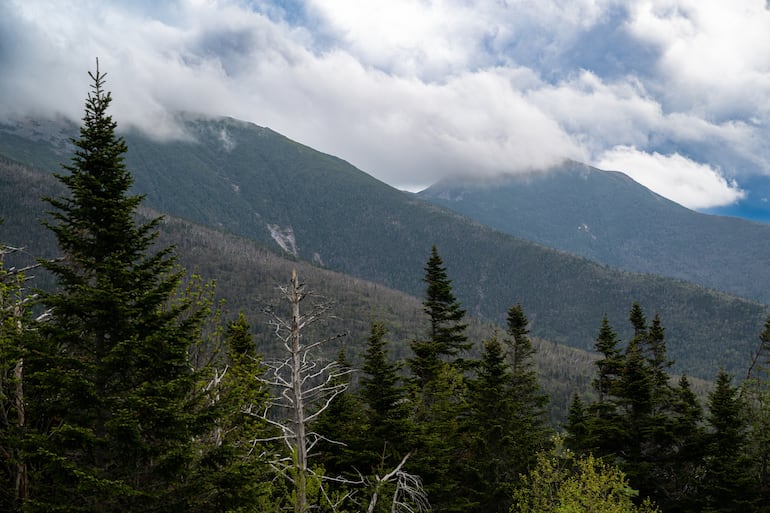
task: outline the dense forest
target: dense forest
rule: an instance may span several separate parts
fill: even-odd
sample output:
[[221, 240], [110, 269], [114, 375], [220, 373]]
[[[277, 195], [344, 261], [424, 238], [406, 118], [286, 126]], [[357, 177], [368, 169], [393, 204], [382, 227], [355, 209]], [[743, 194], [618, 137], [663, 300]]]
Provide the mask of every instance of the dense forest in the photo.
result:
[[[623, 345], [607, 317], [597, 320], [595, 379], [589, 396], [575, 395], [563, 427], [548, 422], [548, 396], [542, 392], [525, 305], [510, 305], [504, 327], [482, 340], [474, 339], [437, 246], [432, 247], [423, 271], [425, 335], [409, 340], [406, 355], [393, 357], [387, 324], [373, 320], [359, 370], [354, 370], [344, 349], [330, 362], [322, 349], [343, 337], [323, 323], [333, 314], [332, 304], [292, 271], [279, 291], [279, 301], [265, 307], [267, 326], [279, 350], [268, 357], [257, 352], [253, 328], [242, 314], [226, 320], [212, 293], [213, 284], [202, 282], [180, 265], [174, 248], [157, 245], [161, 217], [146, 221], [138, 214], [143, 197], [129, 193], [133, 178], [123, 162], [127, 143], [115, 134], [116, 123], [107, 113], [111, 98], [97, 65], [73, 160], [58, 177], [67, 193], [44, 198], [51, 211], [46, 225], [56, 239], [61, 257], [40, 259], [37, 267], [0, 266], [0, 507], [5, 511], [235, 511], [497, 512], [770, 511], [768, 464], [770, 453], [770, 319], [760, 337], [762, 344], [742, 383], [721, 371], [703, 406], [685, 375], [672, 380], [664, 327], [658, 315], [649, 320], [639, 304], [628, 305], [633, 336]], [[57, 286], [36, 291], [31, 277], [39, 270], [49, 272]], [[0, 248], [0, 259], [19, 250], [9, 240]]]

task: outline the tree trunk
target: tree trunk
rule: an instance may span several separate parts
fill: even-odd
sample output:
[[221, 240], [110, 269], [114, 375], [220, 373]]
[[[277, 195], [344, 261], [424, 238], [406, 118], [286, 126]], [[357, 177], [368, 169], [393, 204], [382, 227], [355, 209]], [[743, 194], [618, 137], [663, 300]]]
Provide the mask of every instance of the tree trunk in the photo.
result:
[[305, 513], [307, 509], [307, 451], [302, 383], [302, 366], [300, 346], [300, 311], [299, 306], [301, 299], [296, 269], [292, 269], [290, 299], [292, 311], [291, 318], [291, 345], [293, 398], [294, 404], [295, 438], [296, 464], [295, 489], [296, 493], [295, 513]]

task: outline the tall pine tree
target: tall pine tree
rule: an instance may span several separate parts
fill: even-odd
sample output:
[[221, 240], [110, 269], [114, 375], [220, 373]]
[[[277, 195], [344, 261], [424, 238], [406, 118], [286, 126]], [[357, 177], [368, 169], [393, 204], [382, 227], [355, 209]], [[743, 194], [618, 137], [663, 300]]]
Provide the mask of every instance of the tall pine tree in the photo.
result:
[[32, 490], [29, 511], [168, 511], [186, 506], [188, 470], [194, 455], [192, 444], [198, 424], [189, 403], [196, 394], [196, 379], [188, 360], [188, 350], [200, 327], [199, 315], [190, 314], [187, 301], [170, 302], [180, 281], [170, 249], [153, 250], [159, 219], [140, 223], [136, 211], [143, 197], [129, 193], [133, 180], [123, 161], [127, 143], [115, 134], [116, 124], [107, 113], [112, 95], [104, 90], [105, 77], [96, 64], [82, 124], [72, 163], [57, 178], [68, 188], [69, 196], [45, 199], [53, 208], [53, 221], [46, 224], [56, 236], [63, 257], [42, 262], [58, 281], [58, 291], [42, 295], [42, 303], [52, 311], [51, 320], [40, 327], [40, 337], [29, 349], [27, 377], [30, 421], [38, 432], [30, 444]]
[[464, 464], [463, 457], [467, 457], [467, 436], [461, 430], [461, 418], [467, 407], [467, 386], [464, 375], [469, 363], [461, 355], [472, 346], [467, 339], [464, 318], [465, 312], [453, 294], [451, 284], [437, 249], [434, 245], [425, 268], [426, 297], [423, 303], [430, 325], [428, 337], [423, 340], [414, 340], [411, 345], [415, 356], [408, 363], [412, 374], [413, 418], [416, 428], [415, 444], [416, 450], [410, 464], [412, 471], [423, 479], [431, 505], [438, 511], [468, 511], [470, 498], [461, 493], [459, 468]]
[[363, 435], [365, 450], [364, 456], [368, 464], [363, 468], [377, 469], [381, 472], [396, 465], [412, 448], [412, 436], [414, 429], [409, 419], [409, 403], [399, 375], [401, 364], [389, 361], [385, 325], [377, 322], [372, 324], [371, 333], [368, 339], [362, 370], [359, 395], [364, 405], [368, 428]]
[[466, 431], [469, 438], [471, 455], [464, 466], [473, 473], [467, 478], [468, 495], [474, 497], [475, 506], [467, 511], [490, 512], [508, 512], [512, 503], [513, 491], [522, 476], [528, 472], [534, 464], [537, 452], [547, 443], [549, 433], [546, 426], [545, 412], [546, 396], [541, 393], [533, 361], [534, 349], [528, 335], [528, 321], [520, 305], [509, 308], [507, 338], [501, 343], [495, 335], [484, 344], [476, 378], [470, 384], [469, 412]]
[[452, 364], [462, 369], [464, 362], [461, 355], [473, 346], [468, 341], [466, 333], [467, 324], [463, 322], [465, 312], [453, 294], [451, 281], [448, 277], [446, 269], [435, 245], [434, 245], [426, 265], [423, 280], [426, 284], [426, 295], [422, 305], [429, 318], [430, 330], [427, 339], [412, 341], [412, 347], [415, 357], [409, 361], [412, 374], [420, 386], [427, 384], [439, 373], [442, 361], [450, 359]]
[[745, 404], [739, 395], [737, 387], [732, 385], [730, 376], [722, 370], [718, 375], [715, 388], [709, 395], [707, 420], [709, 429], [706, 439], [706, 462], [700, 489], [700, 495], [702, 499], [702, 511], [717, 512], [737, 512], [754, 511], [757, 487], [752, 474], [751, 456], [746, 452], [749, 445], [747, 412]]

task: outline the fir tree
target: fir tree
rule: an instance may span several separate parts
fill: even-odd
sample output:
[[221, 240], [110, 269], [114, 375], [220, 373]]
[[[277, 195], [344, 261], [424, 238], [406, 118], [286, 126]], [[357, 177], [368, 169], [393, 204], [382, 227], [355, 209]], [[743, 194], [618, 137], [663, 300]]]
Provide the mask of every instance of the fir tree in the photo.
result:
[[467, 385], [465, 379], [465, 371], [469, 366], [460, 354], [471, 348], [465, 333], [466, 325], [463, 321], [465, 313], [453, 295], [451, 284], [437, 250], [434, 245], [425, 269], [426, 297], [422, 305], [429, 318], [430, 330], [426, 340], [413, 341], [411, 346], [415, 356], [407, 362], [412, 373], [413, 419], [416, 427], [415, 454], [410, 463], [410, 468], [423, 479], [432, 506], [439, 511], [467, 511], [471, 505], [467, 502], [469, 498], [461, 493], [459, 469], [464, 463], [463, 455], [467, 455], [467, 433], [463, 433], [461, 417], [467, 409]]
[[731, 377], [725, 372], [720, 370], [715, 388], [709, 395], [707, 419], [710, 431], [707, 437], [705, 472], [701, 484], [702, 510], [712, 512], [738, 512], [753, 511], [756, 497], [750, 457], [746, 451], [748, 447], [748, 429], [745, 406], [738, 394], [737, 388], [731, 385]]
[[507, 334], [510, 338], [504, 338], [511, 371], [510, 393], [514, 402], [513, 420], [514, 436], [517, 440], [518, 454], [514, 455], [518, 466], [517, 472], [523, 475], [534, 462], [535, 455], [546, 443], [551, 433], [547, 426], [546, 407], [548, 403], [548, 397], [541, 390], [534, 362], [535, 350], [529, 337], [528, 320], [520, 304], [516, 304], [509, 309], [507, 319]]
[[260, 455], [271, 450], [270, 445], [258, 441], [273, 431], [260, 419], [245, 412], [264, 409], [269, 394], [264, 384], [256, 378], [264, 371], [261, 358], [257, 353], [250, 326], [242, 311], [235, 320], [228, 323], [225, 333], [225, 357], [213, 371], [213, 376], [205, 386], [212, 391], [213, 405], [209, 408], [208, 416], [211, 421], [211, 430], [207, 438], [199, 440], [196, 448], [201, 457], [195, 468], [195, 488], [190, 512], [267, 510], [267, 505], [272, 504], [272, 470]]
[[673, 400], [669, 422], [672, 440], [671, 449], [665, 462], [664, 472], [658, 476], [665, 499], [661, 500], [661, 504], [667, 512], [677, 512], [696, 511], [699, 498], [699, 483], [703, 465], [705, 434], [703, 426], [703, 412], [696, 395], [691, 389], [687, 376], [682, 376], [673, 392]]
[[468, 342], [465, 332], [467, 325], [463, 321], [465, 312], [455, 298], [452, 289], [451, 283], [435, 244], [425, 268], [426, 297], [423, 303], [424, 312], [429, 316], [430, 328], [427, 340], [412, 341], [412, 347], [415, 357], [409, 361], [410, 368], [419, 386], [423, 386], [436, 376], [441, 367], [441, 361], [451, 357], [453, 362], [461, 367], [465, 364], [460, 355], [469, 349], [472, 344]]
[[519, 441], [515, 438], [514, 427], [516, 409], [514, 403], [516, 398], [511, 392], [512, 377], [503, 346], [496, 335], [484, 343], [476, 379], [471, 382], [470, 407], [467, 430], [471, 441], [472, 456], [468, 459], [466, 473], [463, 479], [466, 494], [472, 496], [477, 504], [471, 511], [506, 512], [510, 509], [512, 486], [519, 474], [516, 458], [516, 445]]
[[541, 394], [531, 359], [534, 351], [528, 337], [527, 320], [520, 306], [516, 305], [509, 310], [508, 335], [513, 338], [502, 343], [494, 336], [484, 344], [476, 379], [471, 381], [470, 409], [466, 430], [471, 441], [471, 457], [467, 459], [466, 467], [473, 473], [464, 479], [469, 495], [474, 497], [475, 507], [469, 511], [490, 512], [506, 512], [511, 508], [512, 493], [521, 475], [529, 471], [534, 462], [536, 454], [545, 445], [548, 436], [544, 415], [545, 396]]
[[78, 139], [73, 141], [77, 149], [67, 174], [55, 175], [68, 188], [70, 196], [46, 199], [54, 209], [49, 227], [55, 234], [63, 257], [42, 263], [58, 280], [59, 290], [42, 296], [42, 303], [52, 311], [51, 321], [41, 326], [39, 341], [30, 348], [28, 362], [29, 416], [39, 434], [31, 441], [32, 491], [29, 509], [43, 511], [167, 511], [185, 506], [189, 469], [193, 456], [192, 442], [197, 424], [189, 404], [194, 394], [196, 379], [188, 360], [188, 349], [197, 335], [199, 315], [188, 315], [187, 301], [168, 306], [180, 280], [170, 248], [153, 252], [159, 219], [144, 223], [138, 221], [137, 210], [142, 198], [129, 193], [133, 178], [124, 165], [125, 141], [115, 134], [116, 124], [107, 113], [111, 98], [97, 64]]
[[580, 395], [575, 392], [569, 406], [566, 425], [564, 426], [565, 434], [564, 441], [565, 447], [579, 454], [588, 453], [590, 448], [585, 446], [588, 440], [589, 430], [589, 415], [585, 404]]
[[754, 357], [741, 390], [741, 395], [746, 403], [750, 426], [750, 445], [749, 452], [753, 457], [756, 480], [758, 485], [760, 501], [757, 505], [757, 511], [770, 512], [770, 316], [765, 322], [763, 330], [760, 335], [760, 345]]
[[404, 387], [400, 385], [399, 371], [402, 364], [389, 361], [388, 356], [386, 335], [387, 331], [383, 323], [373, 323], [367, 345], [361, 374], [359, 395], [364, 405], [367, 427], [364, 437], [365, 454], [361, 454], [367, 463], [364, 468], [385, 470], [399, 463], [412, 447], [411, 437], [414, 429], [409, 420], [409, 405]]
[[33, 334], [31, 329], [34, 324], [30, 314], [29, 304], [33, 297], [28, 295], [24, 285], [26, 278], [23, 271], [13, 268], [7, 269], [4, 265], [5, 256], [18, 251], [0, 243], [0, 511], [20, 511], [28, 496], [29, 486], [27, 475], [27, 466], [22, 453], [22, 442], [26, 427], [24, 380], [24, 355], [23, 350], [25, 339]]
[[[315, 463], [323, 467], [325, 474], [332, 477], [345, 476], [352, 478], [358, 477], [356, 472], [369, 470], [361, 465], [362, 438], [369, 428], [366, 422], [362, 404], [358, 397], [350, 389], [350, 373], [344, 373], [334, 379], [330, 384], [344, 387], [344, 391], [337, 395], [334, 399], [311, 426], [314, 431], [324, 438], [318, 441], [316, 452], [317, 456]], [[339, 352], [336, 361], [337, 368], [344, 372], [352, 368], [343, 347]]]

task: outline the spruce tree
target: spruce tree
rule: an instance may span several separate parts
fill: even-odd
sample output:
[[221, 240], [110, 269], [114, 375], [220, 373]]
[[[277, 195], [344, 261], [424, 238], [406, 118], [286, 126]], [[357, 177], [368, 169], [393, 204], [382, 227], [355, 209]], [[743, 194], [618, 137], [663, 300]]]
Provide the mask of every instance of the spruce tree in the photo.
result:
[[751, 457], [747, 452], [749, 439], [745, 404], [738, 393], [738, 389], [731, 384], [731, 377], [722, 369], [718, 375], [715, 388], [709, 395], [707, 419], [709, 430], [706, 440], [706, 462], [700, 490], [703, 511], [716, 512], [736, 512], [754, 511], [756, 496], [756, 483], [752, 475]]
[[634, 335], [623, 353], [618, 346], [619, 342], [606, 317], [602, 321], [595, 348], [603, 356], [597, 362], [598, 375], [594, 383], [599, 401], [588, 406], [584, 421], [571, 420], [567, 427], [570, 446], [615, 460], [642, 495], [650, 497], [665, 509], [676, 508], [677, 497], [691, 496], [694, 484], [685, 475], [672, 477], [672, 472], [697, 472], [699, 456], [698, 406], [685, 379], [676, 390], [670, 385], [667, 370], [671, 363], [666, 357], [665, 331], [657, 314], [649, 327], [643, 311], [638, 304], [633, 303], [629, 316]]
[[542, 392], [534, 362], [535, 350], [529, 337], [528, 320], [519, 303], [508, 309], [507, 324], [507, 332], [508, 338], [504, 339], [511, 372], [510, 393], [514, 402], [513, 420], [514, 436], [517, 440], [518, 454], [514, 457], [518, 464], [518, 473], [525, 473], [534, 461], [536, 452], [542, 449], [551, 434], [547, 426], [546, 408], [549, 397]]
[[469, 416], [466, 429], [469, 435], [472, 455], [468, 460], [466, 472], [463, 478], [464, 493], [472, 497], [477, 504], [469, 511], [507, 512], [511, 503], [512, 484], [519, 475], [517, 462], [515, 458], [517, 440], [514, 431], [516, 409], [514, 405], [515, 397], [511, 392], [512, 377], [503, 345], [495, 335], [484, 343], [477, 376], [470, 384]]
[[107, 112], [112, 96], [104, 90], [105, 77], [96, 64], [82, 125], [71, 165], [63, 166], [68, 173], [55, 175], [70, 191], [66, 197], [47, 198], [53, 220], [46, 224], [56, 236], [63, 257], [41, 263], [58, 281], [57, 291], [41, 295], [43, 304], [51, 310], [51, 320], [40, 327], [40, 338], [28, 351], [29, 416], [38, 434], [29, 442], [32, 488], [29, 511], [167, 511], [185, 507], [197, 423], [189, 403], [196, 397], [196, 379], [188, 360], [188, 349], [197, 335], [200, 320], [185, 301], [170, 301], [180, 281], [170, 249], [153, 250], [159, 221], [139, 222], [137, 210], [143, 197], [129, 194], [133, 179], [125, 165], [126, 142], [115, 134], [117, 124]]
[[470, 440], [471, 457], [467, 458], [466, 468], [469, 473], [464, 480], [468, 495], [474, 498], [475, 506], [467, 511], [490, 512], [506, 512], [511, 508], [513, 491], [521, 475], [526, 474], [534, 464], [537, 452], [546, 444], [548, 436], [544, 414], [545, 396], [540, 393], [536, 374], [531, 361], [534, 350], [528, 337], [527, 320], [519, 304], [509, 310], [508, 335], [512, 338], [501, 343], [496, 336], [485, 342], [477, 369], [477, 377], [470, 382], [469, 414], [466, 431]]
[[410, 463], [411, 470], [423, 479], [432, 506], [439, 511], [467, 511], [470, 506], [468, 497], [461, 493], [459, 469], [467, 456], [467, 433], [462, 432], [462, 415], [467, 409], [467, 388], [465, 372], [469, 366], [462, 354], [470, 348], [465, 331], [467, 326], [463, 321], [465, 312], [453, 294], [451, 284], [437, 249], [434, 245], [425, 268], [426, 297], [422, 305], [429, 318], [429, 333], [425, 340], [414, 340], [411, 345], [414, 355], [408, 362], [412, 375], [411, 380], [413, 413], [412, 418], [416, 426], [415, 453]]
[[20, 511], [27, 498], [29, 489], [27, 474], [27, 466], [22, 453], [22, 441], [26, 428], [26, 422], [24, 380], [24, 342], [26, 338], [34, 335], [34, 323], [29, 309], [31, 297], [25, 287], [26, 276], [23, 271], [13, 267], [5, 268], [4, 261], [6, 256], [16, 252], [17, 248], [12, 248], [0, 243], [0, 511]]
[[465, 313], [452, 291], [452, 285], [435, 244], [426, 265], [423, 280], [426, 284], [426, 295], [422, 305], [429, 318], [430, 326], [428, 337], [424, 340], [412, 341], [412, 347], [415, 357], [409, 361], [413, 376], [421, 387], [432, 380], [440, 370], [441, 362], [449, 359], [461, 369], [465, 365], [461, 355], [473, 345], [468, 342], [466, 332], [467, 324], [463, 322]]
[[[345, 373], [334, 379], [331, 384], [344, 386], [344, 390], [331, 401], [328, 406], [316, 420], [308, 426], [323, 438], [317, 443], [314, 463], [323, 467], [325, 474], [331, 477], [345, 476], [353, 479], [358, 477], [357, 472], [369, 470], [361, 466], [362, 438], [368, 430], [362, 404], [358, 396], [350, 388], [351, 374]], [[337, 368], [343, 371], [352, 369], [344, 348], [339, 351], [336, 361]]]
[[589, 428], [589, 414], [585, 403], [577, 392], [574, 392], [568, 409], [567, 422], [564, 427], [565, 434], [564, 439], [565, 447], [574, 452], [581, 454], [589, 452], [590, 447], [586, 446], [588, 442]]
[[212, 403], [207, 410], [207, 417], [211, 421], [208, 436], [198, 440], [196, 451], [199, 455], [199, 460], [195, 466], [194, 487], [189, 512], [232, 511], [258, 511], [267, 510], [267, 505], [272, 503], [272, 470], [261, 454], [271, 450], [271, 445], [258, 441], [274, 432], [264, 421], [245, 412], [263, 410], [268, 398], [267, 387], [257, 378], [264, 370], [261, 357], [257, 352], [250, 325], [242, 311], [236, 319], [228, 323], [225, 332], [225, 353], [212, 371], [213, 375], [205, 386], [212, 391]]
[[383, 471], [396, 465], [412, 449], [412, 436], [414, 429], [409, 419], [409, 406], [405, 389], [401, 384], [399, 373], [402, 364], [389, 361], [386, 336], [387, 330], [382, 323], [376, 322], [372, 324], [362, 367], [359, 395], [365, 409], [367, 429], [363, 434], [365, 451], [362, 455], [367, 463], [363, 468]]
[[665, 499], [661, 500], [661, 504], [667, 512], [676, 512], [697, 511], [699, 485], [703, 464], [705, 434], [703, 426], [703, 412], [696, 395], [691, 389], [687, 376], [682, 376], [673, 394], [670, 423], [672, 440], [671, 449], [665, 462], [665, 472], [659, 478]]
[[595, 345], [596, 350], [602, 357], [596, 362], [597, 376], [593, 384], [599, 399], [586, 407], [587, 415], [584, 423], [577, 430], [578, 424], [568, 424], [568, 439], [571, 447], [580, 448], [584, 451], [594, 451], [602, 455], [618, 454], [623, 447], [626, 434], [620, 409], [620, 385], [625, 365], [625, 358], [619, 347], [620, 342], [606, 315], [602, 319]]

